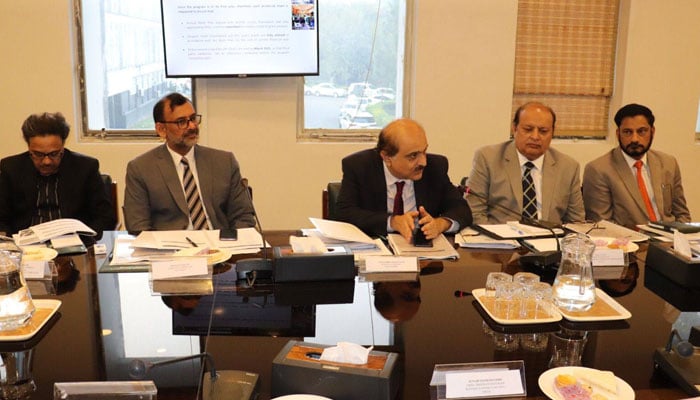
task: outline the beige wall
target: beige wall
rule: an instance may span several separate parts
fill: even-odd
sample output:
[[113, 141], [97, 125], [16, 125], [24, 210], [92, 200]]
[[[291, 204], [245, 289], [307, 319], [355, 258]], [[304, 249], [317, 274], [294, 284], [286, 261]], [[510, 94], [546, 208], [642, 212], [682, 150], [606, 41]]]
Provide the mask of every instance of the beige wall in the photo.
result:
[[[508, 138], [517, 0], [417, 0], [412, 115], [424, 124], [428, 131], [431, 151], [447, 155], [451, 162], [451, 176], [454, 181], [469, 173], [474, 148]], [[212, 146], [232, 150], [241, 162], [243, 174], [249, 178], [255, 190], [255, 202], [265, 229], [309, 227], [307, 217], [321, 214], [320, 193], [327, 181], [341, 179], [340, 158], [370, 144], [319, 144], [297, 143], [295, 139], [298, 78], [250, 78], [246, 79], [211, 79], [200, 82], [199, 111], [207, 118], [202, 130], [202, 143]], [[693, 140], [700, 90], [700, 27], [694, 21], [700, 13], [700, 2], [693, 0], [624, 0], [614, 106], [636, 101], [650, 106], [658, 117], [655, 147], [676, 155], [684, 172], [686, 193], [691, 211], [700, 221], [700, 189], [694, 185], [694, 170], [698, 168], [700, 151]], [[126, 162], [155, 144], [80, 142], [77, 138], [79, 112], [73, 70], [72, 2], [68, 0], [32, 0], [0, 3], [0, 47], [3, 55], [0, 67], [3, 119], [1, 157], [25, 150], [19, 128], [28, 114], [43, 111], [63, 111], [75, 127], [68, 144], [69, 148], [100, 158], [102, 171], [111, 174], [120, 183], [122, 194]], [[614, 139], [594, 142], [555, 142], [555, 146], [577, 158], [582, 165], [614, 146]]]

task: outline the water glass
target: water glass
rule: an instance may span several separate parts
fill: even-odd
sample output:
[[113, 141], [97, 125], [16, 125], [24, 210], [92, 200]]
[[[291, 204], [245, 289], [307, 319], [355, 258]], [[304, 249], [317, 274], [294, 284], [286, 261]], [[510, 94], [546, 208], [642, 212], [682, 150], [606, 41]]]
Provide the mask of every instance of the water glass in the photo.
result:
[[549, 316], [548, 308], [551, 301], [552, 295], [552, 286], [545, 282], [538, 282], [532, 289], [533, 296], [535, 301], [535, 318], [539, 318], [541, 313], [543, 317]]
[[495, 298], [496, 312], [501, 318], [508, 319], [514, 319], [519, 313], [519, 306], [518, 308], [521, 290], [521, 286], [515, 282], [500, 282], [496, 289]]
[[496, 289], [499, 284], [503, 282], [512, 282], [514, 278], [510, 274], [502, 272], [490, 272], [487, 277], [485, 289], [485, 295], [491, 297], [495, 296]]

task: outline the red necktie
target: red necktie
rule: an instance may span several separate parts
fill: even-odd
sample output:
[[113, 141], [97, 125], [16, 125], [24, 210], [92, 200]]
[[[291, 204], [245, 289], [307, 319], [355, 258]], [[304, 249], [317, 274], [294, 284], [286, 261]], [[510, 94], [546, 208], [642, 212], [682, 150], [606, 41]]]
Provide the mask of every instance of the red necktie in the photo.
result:
[[396, 181], [396, 193], [394, 199], [393, 211], [392, 215], [404, 215], [404, 207], [402, 195], [402, 191], [405, 184], [405, 181]]
[[643, 178], [642, 172], [643, 162], [639, 160], [634, 163], [636, 169], [637, 181], [639, 188], [641, 194], [644, 201], [649, 218], [652, 222], [657, 220], [647, 190], [646, 185]]

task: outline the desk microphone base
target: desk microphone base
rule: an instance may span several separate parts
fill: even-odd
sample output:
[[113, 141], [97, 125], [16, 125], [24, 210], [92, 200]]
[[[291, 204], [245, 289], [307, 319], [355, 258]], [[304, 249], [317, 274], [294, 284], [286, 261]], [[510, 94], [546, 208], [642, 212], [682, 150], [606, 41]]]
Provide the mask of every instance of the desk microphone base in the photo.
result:
[[202, 392], [203, 394], [203, 400], [256, 400], [259, 396], [259, 378], [258, 374], [249, 372], [232, 370], [217, 370], [217, 380], [212, 380], [208, 374], [204, 376]]
[[687, 393], [692, 396], [700, 396], [700, 355], [693, 355], [688, 358], [681, 357], [674, 351], [668, 351], [664, 348], [659, 348], [655, 350], [653, 357], [655, 368], [662, 370], [677, 384]]

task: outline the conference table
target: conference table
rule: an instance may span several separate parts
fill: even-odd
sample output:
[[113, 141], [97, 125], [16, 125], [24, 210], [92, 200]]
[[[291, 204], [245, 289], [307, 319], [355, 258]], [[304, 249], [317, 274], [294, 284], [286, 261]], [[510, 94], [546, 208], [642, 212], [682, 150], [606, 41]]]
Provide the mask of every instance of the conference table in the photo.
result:
[[[234, 261], [251, 255], [238, 255], [214, 268], [213, 295], [163, 297], [151, 294], [148, 271], [105, 272], [116, 232], [106, 232], [101, 241], [109, 248], [106, 255], [95, 255], [92, 249], [86, 254], [58, 257], [60, 282], [30, 282], [34, 299], [57, 299], [63, 302], [57, 314], [34, 342], [17, 347], [7, 342], [0, 343], [4, 361], [10, 351], [31, 357], [31, 376], [36, 386], [31, 399], [51, 399], [54, 382], [134, 380], [134, 360], [161, 361], [206, 352], [210, 354], [217, 370], [238, 370], [259, 373], [260, 399], [272, 398], [272, 362], [290, 340], [335, 345], [339, 340], [374, 346], [375, 350], [397, 353], [401, 375], [398, 399], [429, 399], [436, 396], [429, 384], [436, 364], [461, 364], [524, 360], [527, 398], [546, 398], [538, 385], [538, 377], [549, 368], [552, 358], [552, 337], [560, 330], [586, 332], [587, 340], [581, 354], [580, 365], [612, 371], [634, 388], [637, 399], [679, 399], [689, 397], [662, 372], [655, 370], [651, 355], [666, 344], [671, 329], [666, 302], [644, 286], [646, 243], [633, 256], [623, 279], [609, 281], [607, 287], [625, 286], [614, 298], [633, 315], [628, 320], [614, 323], [587, 323], [516, 327], [493, 324], [468, 292], [484, 286], [488, 272], [519, 272], [518, 251], [502, 250], [459, 249], [459, 260], [420, 261], [421, 273], [417, 276], [358, 276], [354, 281], [283, 284], [238, 281]], [[155, 380], [159, 399], [196, 399], [201, 361], [190, 360], [151, 369], [136, 380]], [[272, 246], [286, 245], [291, 231], [275, 231], [265, 235]], [[212, 325], [207, 314], [213, 309], [235, 311], [228, 320]], [[380, 295], [392, 297], [389, 307], [377, 300]], [[543, 278], [554, 278], [548, 270]], [[531, 346], [534, 337], [541, 345]]]

